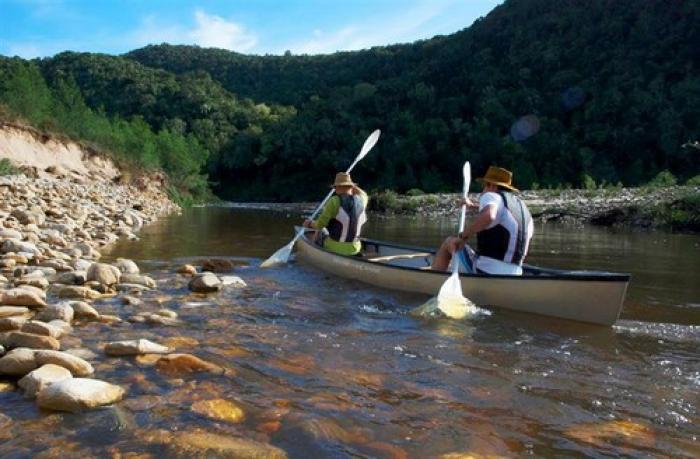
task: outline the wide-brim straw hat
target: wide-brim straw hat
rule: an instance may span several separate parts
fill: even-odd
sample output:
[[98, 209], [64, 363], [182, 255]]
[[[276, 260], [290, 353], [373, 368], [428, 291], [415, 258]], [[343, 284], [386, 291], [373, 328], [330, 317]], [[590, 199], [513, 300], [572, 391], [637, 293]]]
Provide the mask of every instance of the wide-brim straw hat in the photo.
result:
[[356, 185], [352, 180], [349, 173], [340, 172], [336, 174], [334, 182], [331, 186], [331, 187], [342, 186], [356, 186]]
[[512, 186], [512, 173], [509, 171], [500, 167], [490, 166], [487, 171], [484, 177], [478, 178], [476, 180], [481, 183], [485, 183], [483, 182], [494, 184], [508, 189], [514, 191], [519, 191], [518, 189]]

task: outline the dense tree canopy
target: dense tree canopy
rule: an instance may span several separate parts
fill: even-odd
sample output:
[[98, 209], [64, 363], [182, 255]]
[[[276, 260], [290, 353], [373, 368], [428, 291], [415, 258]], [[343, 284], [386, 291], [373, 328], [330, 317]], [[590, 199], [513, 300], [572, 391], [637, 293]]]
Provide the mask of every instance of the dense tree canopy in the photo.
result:
[[[16, 83], [33, 97], [75, 100], [80, 112], [98, 114], [104, 119], [189, 140], [198, 160], [184, 168], [191, 174], [193, 163], [204, 164], [217, 194], [228, 199], [270, 199], [293, 200], [316, 198], [336, 170], [345, 169], [373, 128], [384, 130], [379, 145], [357, 170], [357, 178], [370, 189], [439, 191], [459, 188], [458, 164], [469, 158], [477, 174], [493, 163], [514, 169], [518, 187], [580, 185], [586, 180], [633, 185], [647, 181], [665, 169], [684, 179], [700, 173], [698, 151], [682, 144], [700, 137], [700, 3], [680, 0], [561, 0], [508, 0], [464, 31], [414, 43], [320, 56], [249, 56], [217, 49], [169, 45], [149, 46], [120, 57], [68, 52], [24, 66]], [[194, 157], [157, 156], [144, 146], [144, 162], [164, 165]], [[40, 104], [30, 109], [32, 117], [59, 116], [59, 112], [43, 113]], [[20, 101], [2, 100], [14, 108]], [[63, 111], [61, 118], [80, 117]]]

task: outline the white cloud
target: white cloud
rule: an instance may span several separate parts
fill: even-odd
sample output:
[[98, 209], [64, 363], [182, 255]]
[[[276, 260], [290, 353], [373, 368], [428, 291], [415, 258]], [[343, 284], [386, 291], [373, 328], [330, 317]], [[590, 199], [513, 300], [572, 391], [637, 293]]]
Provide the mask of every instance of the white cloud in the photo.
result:
[[149, 16], [144, 18], [140, 27], [129, 35], [129, 41], [137, 47], [165, 42], [173, 44], [194, 44], [204, 47], [213, 47], [236, 51], [248, 51], [257, 44], [257, 37], [248, 31], [241, 25], [218, 16], [208, 14], [200, 9], [194, 12], [195, 27], [188, 28], [178, 24], [160, 24], [155, 16]]
[[409, 8], [397, 9], [397, 13], [391, 17], [385, 15], [355, 24], [347, 24], [334, 31], [326, 32], [316, 29], [311, 32], [312, 37], [307, 40], [287, 45], [284, 49], [289, 49], [295, 53], [306, 54], [331, 53], [344, 50], [354, 50], [389, 44], [415, 41], [417, 37], [429, 38], [440, 33], [451, 32], [457, 28], [469, 26], [464, 13], [458, 14], [454, 13], [455, 8], [458, 8], [463, 0], [421, 0]]
[[202, 11], [196, 11], [195, 16], [197, 27], [189, 32], [188, 36], [197, 44], [204, 47], [214, 47], [232, 50], [243, 51], [248, 50], [255, 46], [257, 42], [257, 38], [252, 34], [248, 33], [242, 26], [236, 23], [227, 21], [219, 16], [209, 15]]

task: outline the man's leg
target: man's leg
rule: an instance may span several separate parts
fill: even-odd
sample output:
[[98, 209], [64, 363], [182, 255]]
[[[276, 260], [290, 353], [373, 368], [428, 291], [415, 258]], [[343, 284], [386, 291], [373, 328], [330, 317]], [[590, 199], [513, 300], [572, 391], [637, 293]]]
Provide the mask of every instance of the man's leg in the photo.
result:
[[450, 262], [452, 258], [452, 254], [449, 247], [458, 242], [459, 237], [451, 236], [446, 239], [442, 244], [438, 250], [433, 260], [431, 267], [431, 269], [436, 270], [445, 271], [448, 269]]

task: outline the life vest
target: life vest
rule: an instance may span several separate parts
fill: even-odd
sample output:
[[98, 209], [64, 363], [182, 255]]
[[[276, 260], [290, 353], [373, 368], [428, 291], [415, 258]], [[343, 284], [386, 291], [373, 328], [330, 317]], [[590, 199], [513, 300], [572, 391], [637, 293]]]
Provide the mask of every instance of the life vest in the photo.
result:
[[498, 224], [491, 228], [477, 233], [477, 251], [479, 256], [486, 256], [509, 263], [521, 265], [527, 252], [530, 236], [528, 231], [532, 224], [532, 217], [526, 205], [511, 193], [502, 191], [498, 191], [504, 202], [503, 215], [498, 215]]
[[340, 206], [335, 217], [331, 219], [326, 227], [332, 239], [339, 242], [353, 242], [359, 239], [361, 228], [366, 221], [365, 206], [363, 199], [358, 195], [349, 195], [345, 194], [341, 195], [335, 194], [333, 198], [337, 197], [340, 201]]

